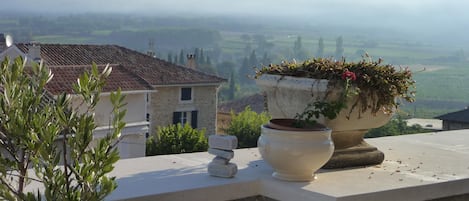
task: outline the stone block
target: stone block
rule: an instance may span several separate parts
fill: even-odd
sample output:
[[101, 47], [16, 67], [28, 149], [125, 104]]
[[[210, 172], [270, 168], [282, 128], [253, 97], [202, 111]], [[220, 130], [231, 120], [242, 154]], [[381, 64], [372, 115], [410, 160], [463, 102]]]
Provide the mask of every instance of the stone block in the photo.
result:
[[237, 138], [236, 136], [228, 135], [210, 135], [209, 138], [208, 143], [209, 141], [209, 147], [212, 148], [220, 149], [225, 150], [232, 150], [237, 148], [238, 142]]
[[209, 148], [208, 151], [209, 155], [210, 154], [224, 158], [228, 160], [231, 160], [234, 156], [234, 152], [230, 150], [224, 150], [212, 148]]
[[228, 163], [227, 165], [220, 164], [211, 162], [211, 163], [208, 164], [208, 172], [211, 176], [229, 178], [234, 177], [236, 174], [238, 169], [236, 164], [232, 163]]
[[212, 163], [218, 163], [216, 164], [226, 165], [228, 164], [230, 160], [224, 158], [219, 156], [216, 156], [212, 161]]

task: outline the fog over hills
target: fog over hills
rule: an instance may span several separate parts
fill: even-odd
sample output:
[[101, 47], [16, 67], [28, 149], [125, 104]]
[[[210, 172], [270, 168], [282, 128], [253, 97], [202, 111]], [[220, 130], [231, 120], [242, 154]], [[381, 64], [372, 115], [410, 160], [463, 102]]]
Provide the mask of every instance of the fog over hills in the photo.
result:
[[6, 0], [0, 8], [0, 13], [18, 13], [46, 15], [50, 14], [57, 15], [87, 13], [116, 13], [151, 16], [206, 17], [230, 16], [254, 18], [267, 20], [272, 19], [280, 19], [293, 21], [306, 25], [312, 24], [342, 27], [362, 27], [367, 31], [375, 31], [380, 28], [398, 30], [403, 33], [407, 33], [418, 38], [425, 37], [431, 39], [445, 38], [455, 43], [469, 44], [469, 19], [469, 15], [466, 11], [469, 6], [469, 1], [451, 0], [382, 0], [378, 1], [368, 0], [331, 0], [327, 1], [313, 0], [239, 0], [235, 1], [229, 0], [112, 0], [82, 0], [78, 1], [70, 0], [44, 0], [40, 1], [22, 0]]

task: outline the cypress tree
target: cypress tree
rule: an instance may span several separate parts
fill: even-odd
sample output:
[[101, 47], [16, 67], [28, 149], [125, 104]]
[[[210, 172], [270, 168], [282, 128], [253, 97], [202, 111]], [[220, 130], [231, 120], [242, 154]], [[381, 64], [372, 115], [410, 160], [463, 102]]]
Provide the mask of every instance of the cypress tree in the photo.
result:
[[322, 37], [320, 37], [318, 41], [318, 49], [316, 57], [323, 57], [324, 55], [324, 51], [325, 47], [324, 45], [324, 41]]
[[181, 65], [185, 65], [185, 58], [184, 53], [182, 48], [179, 55], [179, 64]]
[[335, 58], [337, 59], [341, 59], [344, 55], [343, 40], [342, 36], [339, 36], [336, 41], [336, 47]]

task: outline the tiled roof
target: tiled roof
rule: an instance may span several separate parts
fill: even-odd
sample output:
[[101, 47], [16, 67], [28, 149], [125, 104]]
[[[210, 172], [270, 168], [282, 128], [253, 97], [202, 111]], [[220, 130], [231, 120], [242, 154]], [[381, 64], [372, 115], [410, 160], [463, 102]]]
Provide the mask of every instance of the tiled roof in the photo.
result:
[[220, 104], [218, 107], [219, 112], [223, 112], [228, 113], [232, 111], [237, 114], [243, 111], [244, 111], [247, 106], [250, 106], [251, 110], [258, 113], [265, 111], [265, 99], [263, 95], [261, 94], [256, 94], [249, 96], [228, 102]]
[[[112, 64], [117, 64], [131, 71], [142, 78], [151, 85], [174, 85], [197, 84], [217, 84], [225, 81], [225, 79], [188, 68], [180, 66], [155, 58], [149, 56], [145, 54], [116, 45], [86, 45], [64, 44], [40, 44], [41, 53], [41, 57], [48, 66], [62, 66], [85, 65], [89, 65], [93, 62], [99, 65]], [[27, 55], [28, 48], [32, 44], [16, 44], [17, 47]]]
[[439, 119], [445, 121], [452, 121], [465, 123], [469, 123], [469, 109], [466, 109], [459, 111], [445, 114], [434, 118]]
[[[48, 66], [51, 71], [54, 75], [53, 79], [46, 85], [46, 89], [53, 94], [60, 94], [61, 92], [72, 93], [73, 85], [79, 77], [81, 75], [86, 71], [91, 72], [91, 65], [83, 65], [81, 66]], [[141, 78], [122, 66], [116, 65], [109, 65], [112, 67], [112, 71], [108, 78], [107, 77], [106, 83], [102, 90], [105, 92], [116, 91], [120, 87], [122, 91], [126, 91], [149, 90], [153, 88]], [[104, 65], [99, 65], [98, 68], [99, 72], [103, 71], [105, 67]]]

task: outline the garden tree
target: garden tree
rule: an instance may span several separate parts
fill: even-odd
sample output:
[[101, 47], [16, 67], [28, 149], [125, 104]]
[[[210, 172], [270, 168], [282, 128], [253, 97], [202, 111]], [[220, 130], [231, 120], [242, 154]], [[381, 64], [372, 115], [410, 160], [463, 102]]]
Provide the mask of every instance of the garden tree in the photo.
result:
[[248, 105], [245, 110], [238, 114], [235, 114], [232, 110], [231, 115], [231, 121], [228, 127], [225, 131], [227, 134], [236, 136], [238, 140], [238, 148], [248, 148], [257, 146], [257, 141], [260, 135], [261, 131], [261, 125], [265, 124], [270, 120], [270, 116], [265, 112], [260, 113], [262, 114], [258, 114], [252, 110]]
[[174, 58], [174, 61], [171, 63], [178, 64], [178, 55], [176, 54]]
[[409, 134], [422, 133], [429, 132], [429, 130], [427, 130], [418, 125], [407, 126], [407, 124], [405, 120], [399, 115], [398, 116], [394, 118], [385, 125], [381, 127], [372, 129], [367, 133], [365, 135], [366, 138], [370, 138], [388, 136], [392, 136]]
[[341, 59], [344, 55], [343, 40], [342, 36], [339, 36], [336, 40], [336, 45], [335, 58], [337, 59]]
[[298, 36], [296, 41], [294, 43], [293, 52], [293, 56], [294, 58], [299, 60], [303, 60], [307, 59], [307, 54], [305, 50], [303, 49], [302, 44], [302, 40], [301, 36]]
[[185, 64], [185, 56], [182, 48], [179, 55], [179, 59], [178, 64], [184, 66]]
[[248, 53], [253, 51], [252, 48], [252, 47], [250, 43], [249, 43], [245, 45], [247, 46], [244, 47], [244, 53], [247, 57], [248, 55], [246, 54], [250, 54]]
[[218, 44], [214, 44], [214, 45], [211, 52], [211, 57], [212, 59], [215, 63], [219, 61], [223, 51], [219, 44], [217, 43]]
[[454, 53], [454, 57], [456, 62], [466, 62], [467, 60], [465, 53], [463, 49], [461, 49], [459, 50]]
[[200, 56], [200, 49], [199, 48], [195, 48], [194, 51], [194, 55], [196, 63], [196, 67], [199, 63], [198, 60]]
[[201, 60], [205, 62], [200, 62], [200, 64], [198, 66], [198, 70], [211, 74], [217, 74], [217, 72], [216, 68], [212, 66], [211, 60], [209, 56], [207, 56], [205, 61], [203, 58], [199, 60]]
[[254, 82], [249, 77], [250, 74], [253, 74], [253, 67], [254, 66], [250, 65], [249, 59], [246, 57], [244, 57], [242, 64], [239, 69], [238, 74], [239, 82], [244, 84], [248, 84]]
[[171, 63], [173, 62], [172, 55], [172, 54], [170, 51], [167, 56], [167, 61]]
[[239, 86], [235, 70], [233, 68], [232, 70], [229, 77], [230, 77], [228, 83], [223, 83], [221, 86], [219, 96], [219, 101], [230, 101], [235, 99], [240, 90], [240, 86]]
[[[82, 102], [77, 106], [71, 104], [71, 96], [62, 93], [54, 101], [45, 89], [45, 85], [53, 78], [51, 72], [42, 64], [34, 64], [25, 68], [26, 63], [20, 56], [12, 62], [7, 58], [1, 63], [0, 82], [1, 89], [0, 108], [0, 200], [7, 200], [80, 200], [102, 200], [116, 188], [115, 177], [108, 176], [119, 157], [116, 146], [119, 141], [119, 135], [125, 124], [122, 120], [125, 115], [126, 111], [122, 109], [124, 97], [119, 90], [110, 94], [112, 107], [109, 131], [105, 137], [97, 140], [96, 146], [91, 146], [93, 138], [93, 131], [97, 126], [94, 120], [95, 108], [99, 100], [101, 91], [106, 79], [111, 72], [111, 68], [107, 67], [99, 74], [97, 66], [93, 64], [90, 72], [84, 72], [73, 86], [73, 90], [76, 95], [82, 98]], [[33, 181], [43, 186], [43, 190], [35, 189], [24, 190], [26, 186]]]
[[207, 151], [208, 147], [208, 142], [205, 136], [205, 130], [200, 130], [194, 129], [188, 124], [183, 125], [179, 124], [175, 124], [164, 127], [158, 127], [157, 132], [157, 137], [153, 136], [148, 139], [146, 143], [146, 156], [186, 153]]
[[234, 71], [232, 71], [230, 76], [229, 85], [228, 96], [228, 100], [234, 100], [236, 91], [236, 83], [235, 78]]
[[271, 58], [269, 58], [267, 52], [265, 52], [262, 59], [261, 60], [261, 65], [268, 65], [272, 63]]
[[357, 49], [355, 52], [355, 57], [357, 58], [361, 58], [359, 59], [366, 57], [364, 56], [368, 53], [364, 50], [362, 49]]
[[205, 60], [204, 53], [203, 49], [200, 49], [200, 51], [199, 55], [196, 56], [196, 60], [197, 66], [205, 65]]
[[233, 72], [235, 68], [235, 64], [233, 62], [229, 61], [224, 61], [220, 63], [219, 63], [216, 65], [217, 75], [224, 78], [228, 78], [230, 76], [231, 72]]
[[248, 34], [242, 34], [240, 37], [241, 40], [246, 42], [250, 42], [251, 38]]
[[324, 45], [324, 41], [322, 37], [320, 37], [318, 41], [318, 48], [317, 52], [316, 57], [324, 57], [324, 51], [325, 47]]
[[248, 63], [251, 68], [255, 67], [255, 66], [259, 65], [259, 64], [256, 54], [255, 50], [253, 50], [250, 55], [249, 58]]
[[257, 47], [257, 51], [261, 53], [266, 52], [266, 50], [271, 49], [274, 47], [274, 43], [270, 42], [267, 41], [265, 36], [263, 35], [257, 34], [253, 36], [253, 39], [256, 43]]

